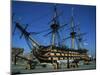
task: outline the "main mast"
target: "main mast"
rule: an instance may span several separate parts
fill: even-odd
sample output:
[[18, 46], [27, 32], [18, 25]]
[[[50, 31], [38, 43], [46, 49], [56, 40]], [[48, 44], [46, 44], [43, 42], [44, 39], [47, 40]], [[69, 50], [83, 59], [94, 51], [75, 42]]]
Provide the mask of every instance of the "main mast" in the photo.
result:
[[73, 7], [72, 10], [71, 22], [70, 27], [71, 25], [71, 31], [70, 35], [71, 37], [71, 48], [74, 49], [75, 47], [75, 37], [76, 33], [74, 29], [74, 18], [73, 11]]

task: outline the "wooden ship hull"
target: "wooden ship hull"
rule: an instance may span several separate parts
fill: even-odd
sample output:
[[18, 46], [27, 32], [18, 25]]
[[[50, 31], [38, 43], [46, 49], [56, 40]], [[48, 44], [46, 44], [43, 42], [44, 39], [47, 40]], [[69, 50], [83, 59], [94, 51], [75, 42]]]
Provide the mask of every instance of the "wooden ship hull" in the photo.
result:
[[70, 49], [59, 49], [55, 48], [53, 49], [47, 48], [43, 48], [45, 49], [40, 49], [39, 52], [40, 53], [34, 52], [33, 53], [38, 60], [43, 63], [43, 62], [50, 63], [56, 62], [60, 60], [79, 60], [80, 61], [81, 60], [88, 61], [89, 59], [87, 52], [87, 50], [86, 49], [82, 50], [83, 49], [78, 50]]

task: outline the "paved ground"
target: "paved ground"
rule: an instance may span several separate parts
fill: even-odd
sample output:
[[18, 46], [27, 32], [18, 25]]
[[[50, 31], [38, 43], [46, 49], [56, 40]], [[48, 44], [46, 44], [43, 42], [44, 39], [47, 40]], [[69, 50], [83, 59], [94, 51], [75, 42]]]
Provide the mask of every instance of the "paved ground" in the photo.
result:
[[71, 68], [69, 69], [65, 67], [67, 66], [63, 65], [60, 67], [63, 69], [56, 69], [58, 70], [53, 69], [53, 66], [51, 65], [46, 66], [48, 67], [36, 66], [36, 68], [31, 70], [25, 69], [25, 65], [15, 65], [17, 66], [13, 65], [12, 66], [12, 72], [17, 73], [31, 73], [44, 72], [50, 72], [54, 71], [52, 72], [59, 71], [66, 71], [79, 70], [83, 70], [96, 69], [96, 64], [94, 62], [88, 65], [81, 65], [77, 68]]

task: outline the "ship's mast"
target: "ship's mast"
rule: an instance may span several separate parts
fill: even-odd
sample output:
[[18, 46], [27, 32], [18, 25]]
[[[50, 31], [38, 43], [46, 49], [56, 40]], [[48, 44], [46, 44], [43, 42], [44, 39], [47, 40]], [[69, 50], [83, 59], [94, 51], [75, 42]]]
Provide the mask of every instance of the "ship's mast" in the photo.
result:
[[[56, 29], [53, 29], [52, 36], [52, 46], [55, 46], [55, 42], [56, 38], [55, 40], [56, 36]], [[54, 18], [53, 24], [56, 24], [56, 20], [55, 17], [57, 16], [56, 7], [55, 5], [54, 8], [54, 14], [53, 18]]]
[[61, 39], [59, 30], [63, 28], [67, 25], [69, 24], [65, 24], [61, 25], [59, 22], [58, 18], [61, 14], [62, 13], [58, 13], [57, 9], [57, 5], [55, 3], [54, 6], [54, 11], [53, 9], [54, 13], [52, 20], [48, 23], [52, 23], [50, 25], [50, 29], [51, 31], [45, 35], [43, 36], [46, 36], [50, 34], [51, 34], [51, 48], [55, 47], [56, 46], [60, 46], [60, 42], [61, 44], [60, 39]]
[[76, 32], [74, 30], [74, 17], [73, 13], [73, 9], [72, 7], [72, 12], [71, 21], [71, 25], [70, 23], [71, 27], [71, 34], [70, 32], [71, 38], [71, 48], [74, 49], [75, 47], [75, 36]]
[[16, 23], [16, 26], [21, 32], [23, 36], [24, 34], [25, 38], [29, 39], [30, 43], [31, 41], [32, 46], [38, 49], [40, 45], [39, 44], [39, 43], [34, 40], [30, 35], [30, 33], [25, 30], [27, 29], [25, 29], [18, 23]]
[[52, 32], [52, 46], [55, 46], [56, 42], [56, 36], [59, 26], [57, 19], [58, 18], [56, 18], [58, 14], [57, 15], [57, 10], [56, 5], [55, 3], [54, 10], [53, 23], [51, 26]]

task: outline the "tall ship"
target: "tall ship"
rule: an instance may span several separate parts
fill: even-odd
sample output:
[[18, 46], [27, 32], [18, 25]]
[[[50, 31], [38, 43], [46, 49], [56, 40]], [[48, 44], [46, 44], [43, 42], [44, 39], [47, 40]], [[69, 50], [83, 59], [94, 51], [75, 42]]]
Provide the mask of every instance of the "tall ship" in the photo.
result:
[[[65, 67], [70, 68], [72, 65], [73, 67], [72, 63], [73, 65], [74, 63], [74, 67], [78, 67], [78, 63], [81, 61], [84, 61], [84, 64], [88, 64], [89, 62], [88, 50], [87, 49], [83, 47], [83, 40], [82, 36], [83, 36], [87, 33], [81, 33], [79, 25], [76, 25], [74, 22], [73, 7], [72, 10], [72, 14], [70, 20], [71, 21], [67, 24], [61, 25], [59, 22], [58, 17], [61, 15], [59, 14], [58, 13], [56, 5], [57, 6], [55, 3], [54, 10], [54, 14], [52, 20], [50, 22], [50, 29], [51, 31], [43, 36], [49, 36], [47, 35], [51, 34], [51, 42], [49, 46], [45, 46], [38, 43], [38, 41], [37, 41], [30, 35], [34, 33], [35, 34], [39, 35], [39, 34], [47, 31], [44, 30], [39, 33], [40, 32], [28, 32], [27, 29], [27, 24], [26, 27], [23, 27], [20, 22], [15, 22], [15, 28], [17, 28], [21, 33], [21, 37], [23, 36], [27, 43], [27, 44], [29, 47], [31, 51], [30, 51], [32, 55], [33, 56], [41, 63], [49, 63], [53, 64], [53, 65], [55, 69], [59, 69], [60, 67], [60, 62], [65, 61], [66, 61], [67, 66]], [[63, 28], [68, 26], [68, 25], [70, 26], [69, 31], [70, 29], [69, 36], [70, 37], [66, 37], [62, 39], [60, 39], [60, 35], [59, 34], [60, 30], [63, 30]], [[28, 61], [33, 62], [34, 59], [32, 58], [26, 58], [19, 55], [17, 55], [15, 56], [23, 59], [24, 59]], [[68, 44], [71, 44], [71, 47], [67, 47], [65, 41], [66, 43], [67, 39], [71, 39], [70, 40], [71, 43]], [[76, 47], [75, 42], [77, 43], [77, 47], [76, 49], [75, 45]]]

